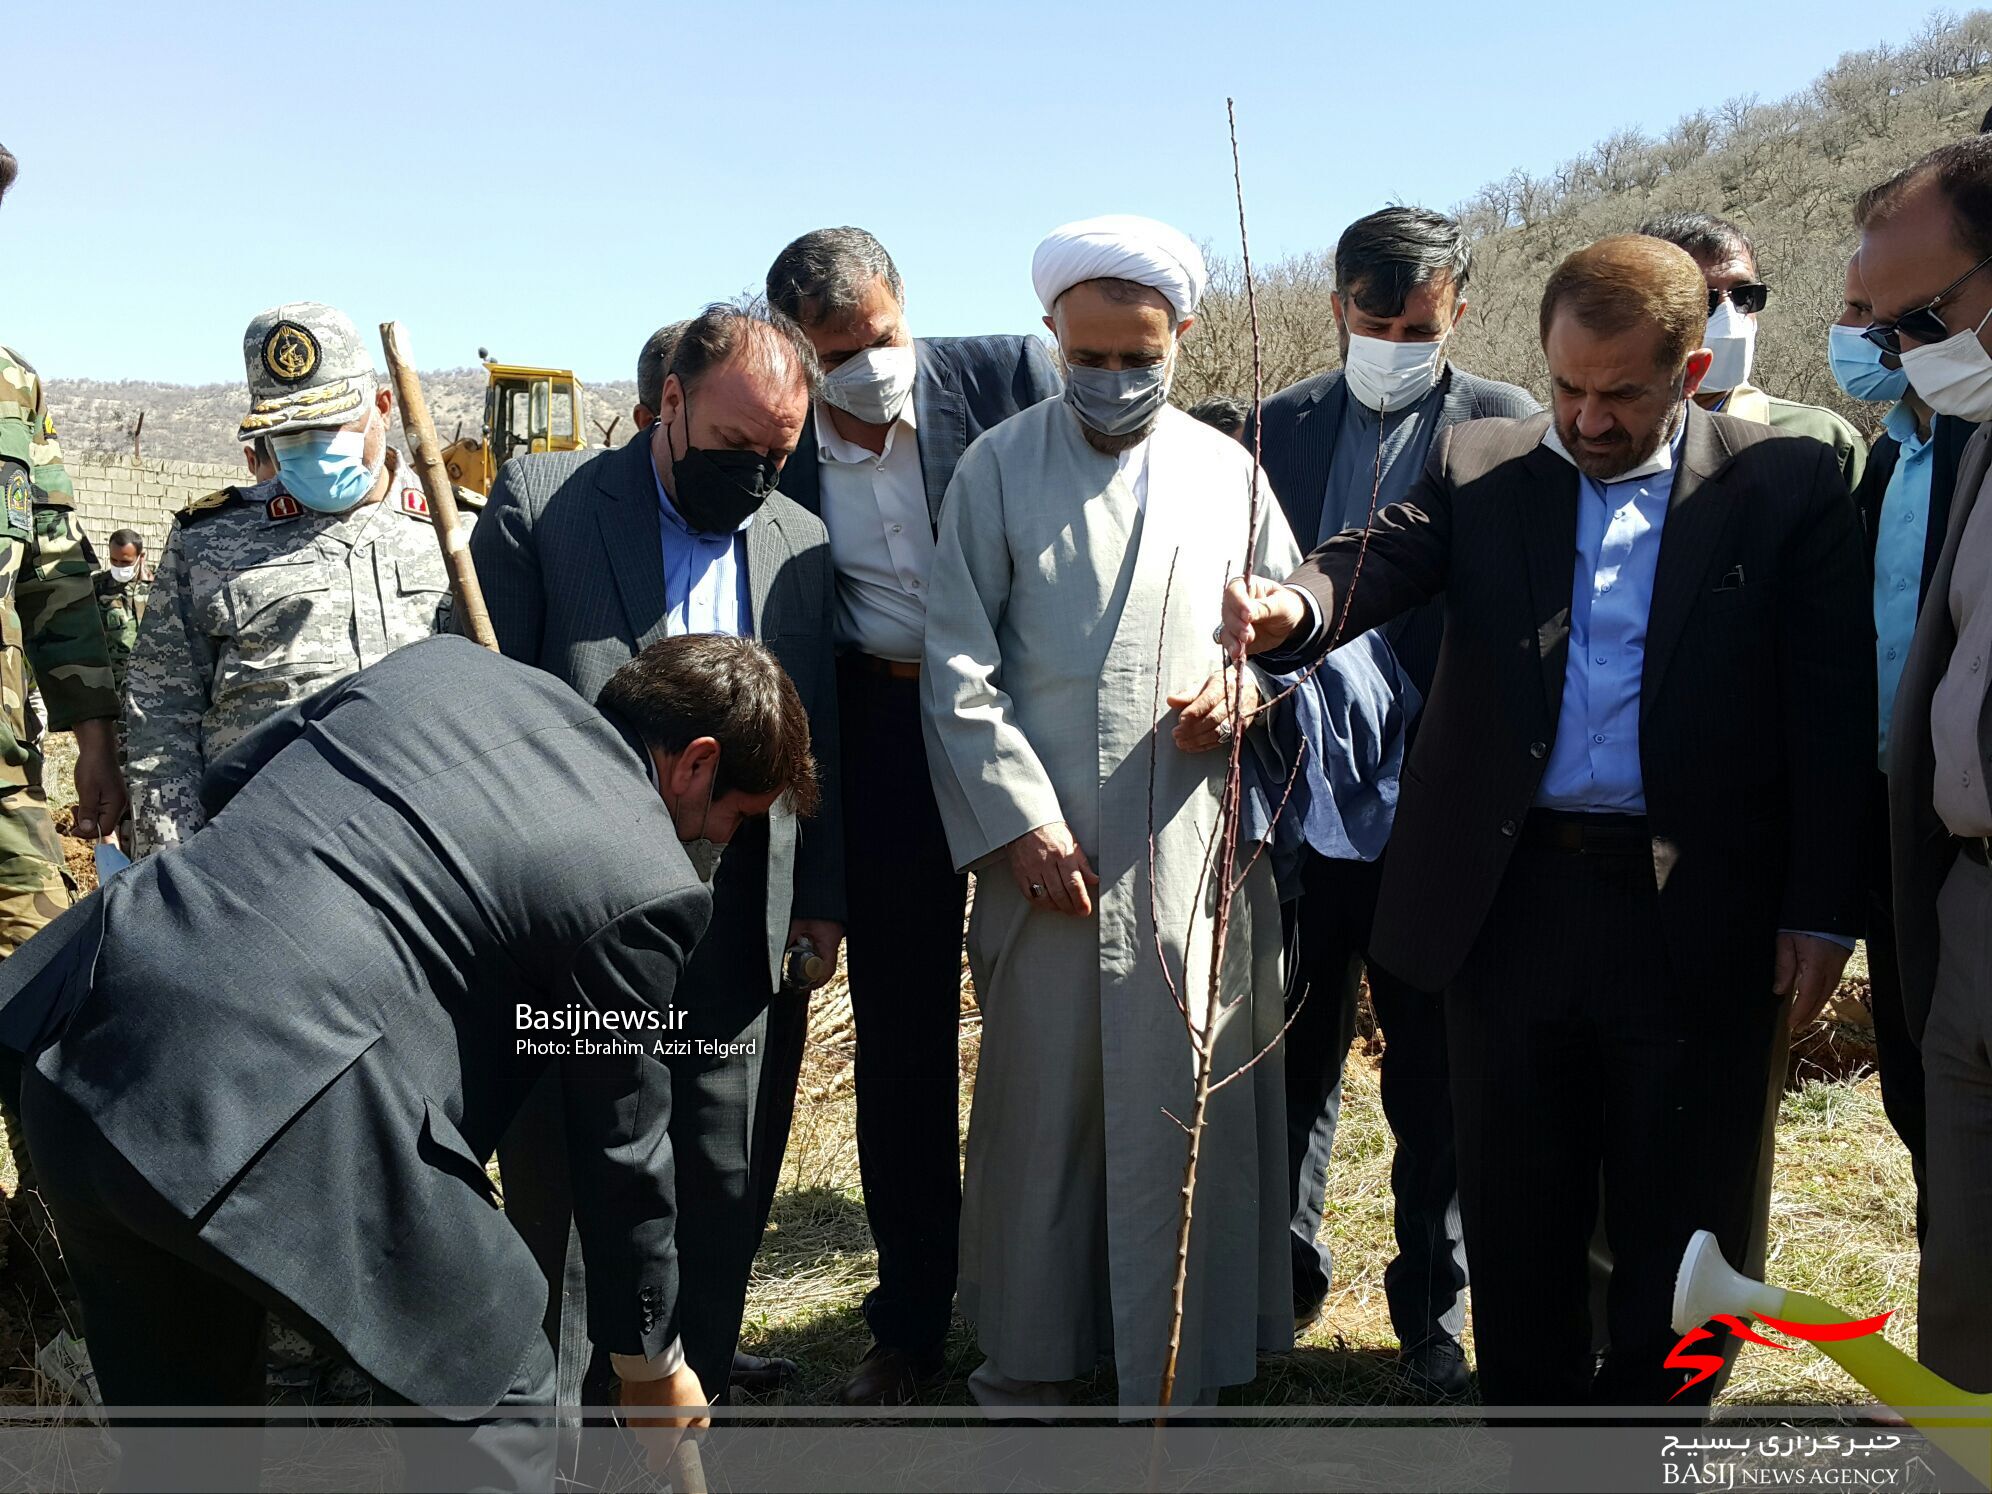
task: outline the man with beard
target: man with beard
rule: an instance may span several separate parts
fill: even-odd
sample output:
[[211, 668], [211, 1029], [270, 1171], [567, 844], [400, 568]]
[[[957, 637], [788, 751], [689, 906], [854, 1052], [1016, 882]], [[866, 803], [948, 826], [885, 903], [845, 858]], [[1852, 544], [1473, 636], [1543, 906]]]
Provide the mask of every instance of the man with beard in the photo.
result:
[[[1691, 404], [1706, 367], [1706, 285], [1690, 255], [1653, 237], [1621, 235], [1572, 253], [1549, 278], [1539, 320], [1555, 407], [1549, 416], [1470, 422], [1441, 433], [1424, 477], [1371, 525], [1331, 537], [1286, 584], [1234, 581], [1226, 604], [1226, 645], [1292, 668], [1442, 592], [1446, 623], [1432, 691], [1407, 768], [1373, 934], [1378, 959], [1420, 988], [1445, 991], [1462, 1211], [1472, 1255], [1474, 1329], [1482, 1398], [1497, 1405], [1664, 1404], [1686, 1381], [1667, 1367], [1673, 1277], [1692, 1231], [1712, 1228], [1730, 1258], [1743, 1256], [1773, 1029], [1790, 994], [1793, 1023], [1809, 1022], [1833, 990], [1860, 922], [1857, 813], [1872, 761], [1874, 680], [1860, 528], [1831, 448]], [[1610, 1353], [1594, 1362], [1585, 1264], [1602, 1177], [1605, 1230], [1616, 1260], [1609, 1296]]]
[[[766, 649], [741, 639], [661, 640], [616, 672], [593, 706], [553, 679], [456, 638], [427, 639], [272, 716], [211, 765], [201, 785], [206, 829], [129, 870], [57, 921], [0, 971], [0, 1079], [19, 1106], [79, 1297], [104, 1401], [114, 1407], [263, 1405], [263, 1320], [273, 1309], [344, 1352], [396, 1396], [457, 1420], [500, 1406], [499, 1419], [457, 1442], [454, 1466], [410, 1470], [412, 1487], [550, 1488], [551, 1440], [518, 1419], [553, 1400], [553, 1358], [540, 1337], [544, 1281], [484, 1173], [494, 1142], [536, 1082], [554, 1093], [587, 1256], [592, 1332], [613, 1357], [624, 1403], [696, 1410], [702, 1389], [683, 1352], [669, 1124], [674, 1088], [653, 1047], [706, 1015], [680, 978], [712, 905], [687, 851], [729, 840], [786, 794], [806, 812], [817, 794], [807, 721], [795, 689]], [[253, 1441], [218, 1430], [193, 1470], [144, 1463], [146, 1433], [128, 1439], [122, 1488], [256, 1488]]]
[[[968, 951], [984, 1025], [966, 1160], [959, 1297], [986, 1357], [969, 1382], [982, 1405], [1055, 1404], [1105, 1356], [1115, 1360], [1122, 1405], [1156, 1404], [1166, 1355], [1186, 1138], [1171, 1117], [1191, 1114], [1193, 1025], [1202, 1028], [1217, 880], [1201, 875], [1219, 824], [1230, 732], [1215, 627], [1225, 573], [1284, 575], [1297, 557], [1285, 520], [1262, 484], [1255, 533], [1246, 518], [1258, 474], [1242, 446], [1165, 403], [1206, 274], [1199, 250], [1180, 231], [1146, 218], [1112, 215], [1056, 229], [1037, 249], [1032, 276], [1068, 371], [1065, 399], [1043, 401], [984, 434], [961, 460], [943, 507], [925, 635], [922, 692], [933, 784], [957, 868], [978, 874]], [[1211, 1097], [1175, 1399], [1191, 1405], [1254, 1377], [1257, 1353], [1292, 1343], [1279, 1066], [1263, 1062]], [[1241, 873], [1222, 970], [1228, 1007], [1215, 1043], [1215, 1074], [1237, 1071], [1277, 1036], [1281, 1019], [1279, 916], [1269, 861]], [[1248, 714], [1262, 697], [1250, 678], [1241, 685]]]

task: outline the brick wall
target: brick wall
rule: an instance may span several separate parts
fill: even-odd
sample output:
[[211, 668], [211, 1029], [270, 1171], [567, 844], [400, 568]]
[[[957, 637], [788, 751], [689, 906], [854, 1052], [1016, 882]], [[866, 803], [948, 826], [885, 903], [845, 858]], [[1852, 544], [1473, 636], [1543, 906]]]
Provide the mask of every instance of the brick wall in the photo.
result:
[[133, 528], [145, 537], [147, 559], [157, 562], [173, 516], [189, 503], [218, 489], [249, 480], [244, 468], [185, 461], [150, 460], [137, 464], [126, 458], [109, 461], [65, 460], [76, 494], [76, 512], [101, 560], [107, 548], [108, 536], [118, 528]]

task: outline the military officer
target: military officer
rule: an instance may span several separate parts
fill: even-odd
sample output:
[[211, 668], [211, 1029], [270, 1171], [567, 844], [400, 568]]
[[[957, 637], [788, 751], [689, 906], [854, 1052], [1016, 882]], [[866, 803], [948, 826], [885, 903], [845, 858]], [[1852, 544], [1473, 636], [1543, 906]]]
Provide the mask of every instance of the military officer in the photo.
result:
[[129, 658], [136, 642], [139, 624], [154, 577], [145, 559], [143, 536], [129, 528], [114, 531], [107, 543], [107, 567], [94, 573], [93, 581], [116, 689], [123, 695]]
[[[90, 577], [93, 557], [71, 511], [73, 493], [36, 371], [19, 355], [0, 345], [0, 961], [68, 906], [72, 897], [59, 841], [42, 786], [38, 738], [43, 723], [29, 707], [28, 670], [38, 678], [48, 730], [74, 731], [78, 748], [76, 833], [89, 838], [109, 832], [124, 809], [125, 795], [116, 760], [114, 726], [119, 705]], [[17, 160], [0, 145], [0, 199], [15, 179]], [[17, 1174], [24, 1192], [29, 1171], [25, 1149], [16, 1149]]]
[[[124, 793], [115, 758], [114, 720], [119, 712], [109, 659], [89, 579], [93, 558], [71, 511], [73, 493], [36, 371], [17, 354], [0, 346], [0, 628], [0, 959], [11, 952], [70, 903], [61, 849], [41, 785], [41, 764], [29, 718], [25, 669], [31, 666], [44, 698], [48, 729], [76, 733], [77, 833], [89, 837], [112, 828], [123, 809]], [[18, 163], [0, 146], [0, 198], [14, 180]]]
[[407, 643], [448, 628], [449, 594], [446, 571], [413, 465], [389, 445], [391, 398], [350, 319], [332, 307], [310, 302], [277, 306], [254, 317], [244, 336], [244, 354], [251, 404], [237, 435], [247, 445], [263, 439], [277, 469], [272, 480], [220, 490], [180, 511], [165, 543], [128, 671], [127, 719], [137, 855], [184, 840], [204, 823], [198, 792], [205, 765], [263, 720]]

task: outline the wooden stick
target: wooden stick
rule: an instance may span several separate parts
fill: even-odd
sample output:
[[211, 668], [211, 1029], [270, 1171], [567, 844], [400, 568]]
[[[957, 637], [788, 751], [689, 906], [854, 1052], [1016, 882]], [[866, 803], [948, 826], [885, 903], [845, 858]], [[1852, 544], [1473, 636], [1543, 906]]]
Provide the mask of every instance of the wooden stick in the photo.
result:
[[424, 492], [465, 630], [474, 641], [495, 652], [500, 651], [467, 545], [458, 528], [458, 512], [452, 484], [441, 458], [441, 449], [407, 345], [405, 330], [399, 322], [385, 322], [380, 327], [385, 355], [405, 429], [409, 435], [416, 472]]

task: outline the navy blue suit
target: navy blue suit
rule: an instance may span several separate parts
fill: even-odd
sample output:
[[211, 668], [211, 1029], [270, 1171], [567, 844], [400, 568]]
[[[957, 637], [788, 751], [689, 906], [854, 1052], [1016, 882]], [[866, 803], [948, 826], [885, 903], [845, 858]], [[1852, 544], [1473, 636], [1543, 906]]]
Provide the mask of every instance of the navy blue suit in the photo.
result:
[[[867, 1214], [879, 1255], [879, 1283], [865, 1301], [866, 1320], [879, 1344], [921, 1355], [940, 1350], [954, 1298], [960, 1203], [958, 1118], [959, 1000], [966, 879], [955, 872], [931, 789], [920, 718], [918, 677], [904, 668], [898, 677], [848, 652], [838, 667], [849, 975], [857, 1033], [857, 1133]], [[919, 339], [913, 399], [917, 445], [930, 520], [936, 523], [956, 465], [974, 438], [1021, 409], [1060, 393], [1060, 382], [1042, 343], [1026, 336]], [[781, 491], [810, 512], [821, 511], [820, 460], [813, 419], [781, 472]]]
[[[1383, 863], [1329, 859], [1310, 852], [1303, 858], [1301, 900], [1289, 906], [1289, 1006], [1298, 1006], [1284, 1048], [1293, 1211], [1290, 1234], [1297, 1314], [1305, 1314], [1328, 1293], [1333, 1257], [1319, 1237], [1325, 1207], [1326, 1173], [1338, 1125], [1344, 1060], [1351, 1044], [1365, 967], [1374, 1011], [1386, 1037], [1380, 1100], [1395, 1143], [1391, 1172], [1398, 1253], [1385, 1271], [1385, 1288], [1395, 1329], [1404, 1345], [1462, 1333], [1467, 1269], [1458, 1201], [1443, 1006], [1438, 996], [1415, 989], [1370, 959], [1370, 941]], [[1261, 460], [1294, 533], [1305, 548], [1319, 536], [1345, 406], [1352, 397], [1338, 369], [1300, 382], [1266, 400], [1261, 421]], [[1429, 438], [1448, 427], [1479, 418], [1534, 414], [1537, 403], [1519, 387], [1486, 380], [1447, 365]], [[1441, 604], [1429, 603], [1387, 626], [1391, 646], [1421, 697], [1431, 690], [1444, 622]], [[1398, 461], [1422, 457], [1408, 449]]]

